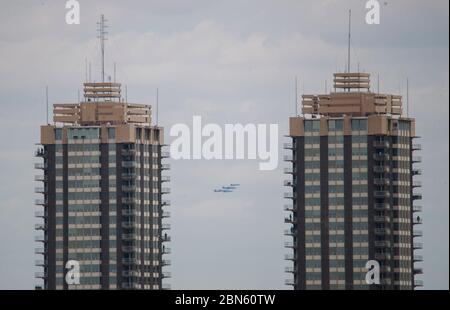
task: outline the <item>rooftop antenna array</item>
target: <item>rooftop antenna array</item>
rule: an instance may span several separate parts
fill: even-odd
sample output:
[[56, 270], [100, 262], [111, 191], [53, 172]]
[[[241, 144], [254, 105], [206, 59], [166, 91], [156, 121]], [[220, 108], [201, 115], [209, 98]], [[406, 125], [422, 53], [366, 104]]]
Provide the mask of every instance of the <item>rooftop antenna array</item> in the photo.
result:
[[351, 8], [349, 11], [349, 18], [348, 41], [348, 47], [347, 64], [347, 73], [350, 73], [351, 61]]
[[158, 126], [159, 118], [159, 88], [157, 88], [156, 91], [156, 126]]
[[295, 77], [295, 98], [294, 96], [295, 104], [295, 115], [298, 116], [298, 79], [296, 75]]
[[49, 117], [48, 119], [49, 111], [49, 107], [48, 92], [48, 86], [46, 86], [46, 121], [48, 126], [49, 124]]
[[102, 14], [99, 22], [97, 23], [98, 27], [98, 39], [100, 40], [101, 50], [101, 73], [102, 81], [104, 84], [105, 80], [105, 41], [107, 40], [106, 35], [107, 33], [105, 29], [109, 27], [106, 24], [107, 20], [105, 18], [103, 14]]

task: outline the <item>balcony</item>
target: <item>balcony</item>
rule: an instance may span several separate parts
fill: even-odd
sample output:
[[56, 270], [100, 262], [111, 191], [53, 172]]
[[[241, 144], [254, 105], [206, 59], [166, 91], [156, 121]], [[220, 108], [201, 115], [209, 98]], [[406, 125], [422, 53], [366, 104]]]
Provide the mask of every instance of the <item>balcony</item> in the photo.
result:
[[47, 240], [45, 236], [35, 236], [34, 240], [36, 241], [34, 242], [40, 242], [44, 243], [48, 241]]
[[125, 192], [134, 192], [136, 190], [136, 186], [134, 185], [123, 185], [122, 187], [122, 191]]
[[295, 271], [294, 267], [285, 267], [285, 272], [288, 273], [295, 273]]
[[375, 228], [374, 231], [375, 234], [378, 235], [385, 235], [387, 233], [387, 229], [383, 228]]
[[161, 176], [161, 182], [164, 182], [162, 183], [166, 182], [170, 182], [170, 176]]
[[38, 148], [35, 152], [35, 156], [38, 157], [45, 157], [46, 155], [46, 153], [44, 149], [42, 148]]
[[284, 155], [283, 158], [284, 161], [287, 162], [293, 162], [295, 161], [292, 155]]
[[291, 143], [284, 143], [283, 146], [284, 149], [291, 149], [292, 151], [293, 147], [293, 144]]
[[388, 161], [390, 157], [389, 154], [383, 153], [377, 153], [373, 154], [373, 159], [376, 161]]
[[373, 144], [374, 147], [377, 148], [388, 148], [389, 146], [389, 142], [387, 141], [374, 141]]
[[44, 175], [36, 175], [35, 177], [35, 181], [40, 181], [45, 182], [47, 181], [47, 177]]
[[418, 163], [422, 162], [422, 158], [419, 156], [413, 156], [412, 158], [412, 162], [414, 163]]
[[135, 202], [136, 198], [134, 197], [122, 197], [122, 203], [127, 204], [131, 204]]
[[385, 223], [390, 221], [391, 220], [387, 217], [383, 216], [374, 216], [374, 222], [379, 223]]
[[38, 218], [45, 218], [45, 212], [43, 211], [35, 211], [35, 217]]
[[413, 200], [421, 200], [422, 198], [422, 194], [420, 193], [414, 193], [412, 197]]
[[381, 165], [377, 165], [373, 167], [373, 171], [376, 173], [384, 173], [389, 172], [389, 168], [385, 166]]
[[170, 206], [171, 205], [170, 200], [162, 200], [161, 205], [162, 206]]
[[284, 231], [284, 235], [287, 236], [295, 236], [295, 230], [293, 229], [288, 229]]
[[284, 193], [284, 198], [289, 199], [295, 199], [295, 194], [292, 192], [287, 192], [289, 193]]
[[169, 218], [171, 215], [172, 214], [168, 211], [164, 211], [163, 213], [162, 211], [161, 217], [164, 218]]
[[413, 257], [413, 261], [416, 262], [422, 262], [423, 260], [423, 256], [421, 255], [414, 255]]
[[123, 246], [122, 249], [123, 252], [128, 253], [132, 252], [137, 251], [138, 248], [134, 246]]
[[294, 169], [292, 168], [284, 168], [284, 174], [294, 174]]
[[128, 229], [130, 229], [134, 227], [135, 225], [135, 223], [133, 222], [122, 222], [122, 227]]
[[122, 234], [122, 239], [126, 241], [130, 241], [136, 239], [135, 235], [133, 234]]
[[375, 253], [375, 259], [378, 260], [389, 260], [391, 257], [392, 256], [388, 253]]
[[170, 266], [171, 264], [171, 260], [162, 260], [161, 265], [162, 267], [166, 266]]
[[162, 290], [170, 290], [171, 289], [171, 285], [169, 284], [163, 283], [161, 287]]
[[285, 185], [283, 186], [290, 187], [294, 187], [294, 185], [293, 181], [287, 180], [285, 180], [283, 184]]
[[417, 188], [422, 187], [422, 182], [418, 181], [414, 181], [413, 180], [412, 185], [413, 188]]
[[168, 254], [172, 253], [171, 252], [171, 249], [167, 247], [163, 246], [162, 253], [163, 255]]
[[40, 278], [45, 279], [47, 276], [48, 275], [44, 272], [35, 272], [35, 278]]
[[423, 208], [422, 206], [418, 205], [414, 205], [413, 208], [413, 212], [422, 212]]
[[284, 211], [293, 212], [297, 211], [296, 210], [296, 207], [292, 204], [285, 204], [284, 207]]
[[412, 169], [412, 174], [413, 176], [422, 175], [422, 170], [420, 169]]
[[170, 164], [161, 164], [161, 170], [170, 170]]
[[46, 193], [46, 188], [44, 187], [35, 187], [35, 193], [43, 194]]
[[44, 230], [46, 229], [46, 225], [44, 224], [35, 224], [35, 230]]
[[390, 247], [391, 244], [390, 241], [382, 240], [384, 241], [375, 241], [374, 243], [376, 248], [377, 247], [383, 248], [386, 247]]
[[170, 158], [170, 152], [164, 151], [166, 152], [161, 152], [161, 158]]
[[165, 195], [163, 194], [169, 194], [170, 192], [170, 188], [164, 187], [165, 188], [161, 188], [161, 194]]
[[125, 168], [133, 168], [137, 166], [137, 162], [133, 161], [123, 161], [122, 163], [122, 167]]
[[35, 254], [45, 254], [45, 249], [43, 248], [35, 248]]
[[413, 230], [413, 236], [416, 237], [421, 237], [423, 236], [423, 232], [420, 230]]
[[388, 198], [390, 195], [391, 194], [387, 191], [374, 191], [373, 194], [375, 198], [380, 199]]
[[162, 278], [171, 278], [171, 273], [169, 272], [162, 272], [161, 274]]
[[422, 218], [418, 217], [417, 217], [413, 219], [413, 225], [418, 225], [423, 224], [423, 222]]
[[389, 184], [389, 179], [387, 178], [375, 178], [373, 182], [375, 184], [373, 185], [384, 186]]
[[161, 229], [164, 230], [170, 230], [171, 226], [169, 223], [164, 223], [161, 225]]
[[285, 248], [295, 248], [295, 246], [293, 242], [285, 242], [284, 245]]
[[381, 211], [390, 210], [390, 205], [387, 203], [375, 203], [374, 205], [374, 209], [377, 211]]
[[423, 281], [421, 280], [414, 280], [414, 287], [423, 287]]
[[414, 250], [418, 250], [423, 249], [423, 243], [419, 242], [414, 242], [413, 244], [413, 248]]
[[134, 211], [131, 209], [123, 209], [122, 211], [122, 215], [125, 216], [132, 216], [134, 215]]
[[122, 261], [123, 264], [126, 265], [138, 264], [140, 263], [137, 259], [133, 258], [123, 258]]
[[123, 270], [122, 272], [122, 276], [125, 277], [132, 277], [134, 276], [136, 272], [132, 270]]
[[127, 173], [122, 173], [122, 178], [126, 180], [134, 179], [136, 177], [136, 173], [132, 172], [125, 172]]
[[43, 170], [47, 169], [47, 164], [43, 163], [35, 163], [34, 166], [35, 169], [39, 169]]
[[415, 274], [413, 275], [418, 275], [423, 274], [423, 269], [421, 268], [414, 268], [413, 273]]
[[294, 280], [295, 279], [286, 279], [285, 281], [285, 285], [292, 286], [294, 286], [295, 285]]
[[295, 217], [287, 217], [284, 222], [289, 224], [293, 224], [297, 223], [297, 221]]
[[170, 242], [171, 240], [171, 236], [170, 236], [166, 234], [164, 234], [161, 238], [161, 242]]
[[35, 266], [41, 267], [46, 265], [45, 260], [35, 260]]
[[295, 257], [294, 254], [285, 254], [285, 260], [291, 261], [295, 261]]
[[412, 150], [415, 151], [422, 150], [422, 148], [421, 144], [412, 144]]
[[136, 154], [136, 150], [134, 149], [122, 149], [122, 155], [125, 156], [134, 156]]

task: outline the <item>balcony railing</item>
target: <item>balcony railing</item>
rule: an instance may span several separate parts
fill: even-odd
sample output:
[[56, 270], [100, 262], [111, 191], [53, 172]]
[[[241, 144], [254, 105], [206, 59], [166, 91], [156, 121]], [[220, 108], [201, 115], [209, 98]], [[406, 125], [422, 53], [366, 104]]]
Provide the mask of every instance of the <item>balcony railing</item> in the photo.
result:
[[373, 157], [375, 161], [386, 161], [390, 159], [389, 154], [386, 154], [377, 153], [373, 154]]
[[284, 143], [283, 146], [284, 149], [293, 149], [293, 144], [291, 143]]
[[161, 176], [161, 182], [170, 182], [170, 176]]
[[35, 266], [44, 266], [46, 265], [45, 260], [41, 260], [43, 259], [39, 260], [35, 260]]
[[170, 170], [170, 164], [161, 164], [161, 170]]
[[376, 248], [377, 247], [390, 247], [390, 241], [385, 241], [386, 240], [382, 241], [375, 241], [374, 243]]
[[418, 205], [414, 205], [413, 208], [413, 212], [422, 212], [423, 208], [422, 206]]
[[122, 191], [125, 192], [134, 192], [136, 190], [136, 186], [134, 185], [123, 185], [122, 187]]
[[414, 242], [413, 244], [413, 248], [414, 250], [418, 249], [422, 249], [423, 247], [423, 243], [419, 242]]
[[421, 144], [412, 144], [412, 149], [413, 151], [422, 150], [422, 148]]
[[136, 173], [132, 172], [125, 172], [127, 173], [122, 173], [122, 178], [124, 179], [128, 179], [126, 180], [132, 179], [136, 177]]
[[286, 229], [284, 232], [284, 235], [289, 236], [294, 236], [295, 234], [295, 230], [290, 229]]
[[414, 287], [422, 287], [423, 285], [423, 281], [421, 280], [414, 280]]
[[293, 181], [287, 180], [284, 181], [284, 186], [290, 187], [294, 187], [294, 185]]
[[161, 217], [164, 218], [169, 218], [171, 215], [172, 214], [168, 211], [164, 211], [163, 213], [162, 211]]
[[285, 242], [284, 245], [285, 248], [294, 248], [295, 246], [296, 245], [292, 242]]
[[47, 203], [45, 199], [36, 199], [35, 201], [35, 205], [40, 205], [45, 206]]
[[169, 194], [170, 192], [170, 188], [166, 187], [162, 188], [161, 189], [161, 194]]
[[133, 222], [122, 222], [122, 227], [125, 228], [130, 229], [128, 228], [133, 228], [135, 225], [135, 223]]
[[297, 222], [296, 218], [294, 217], [288, 217], [286, 218], [285, 219], [285, 223], [294, 224]]
[[294, 254], [285, 254], [285, 260], [294, 261], [295, 259], [295, 258]]
[[135, 258], [123, 258], [122, 261], [122, 263], [126, 265], [139, 264], [139, 261]]
[[412, 175], [422, 175], [422, 170], [420, 169], [412, 169]]
[[131, 156], [135, 155], [136, 151], [135, 149], [122, 149], [122, 155], [125, 156]]
[[413, 236], [416, 237], [421, 237], [423, 236], [423, 232], [420, 230], [414, 230], [413, 232]]
[[170, 242], [171, 240], [171, 236], [170, 236], [166, 234], [165, 234], [161, 237], [161, 241], [164, 242]]
[[294, 280], [295, 279], [286, 279], [285, 281], [285, 285], [292, 286], [294, 286], [295, 285]]
[[389, 260], [391, 257], [392, 256], [388, 253], [375, 253], [375, 259], [378, 260]]
[[389, 146], [389, 142], [387, 141], [374, 141], [373, 144], [375, 148], [388, 148]]
[[414, 275], [424, 274], [423, 273], [423, 269], [421, 268], [414, 268], [414, 272], [413, 270]]
[[47, 169], [47, 165], [44, 163], [35, 163], [34, 166], [35, 169], [39, 169], [43, 170]]
[[171, 289], [171, 285], [166, 283], [163, 283], [161, 287], [162, 290], [170, 290]]
[[295, 273], [295, 271], [294, 267], [285, 267], [285, 272], [288, 273]]
[[41, 242], [45, 243], [47, 240], [45, 236], [35, 236], [35, 242]]
[[163, 278], [171, 278], [171, 273], [169, 272], [163, 272], [161, 273], [162, 277]]
[[418, 181], [413, 181], [412, 183], [412, 187], [416, 188], [421, 187], [422, 187], [422, 182]]
[[295, 198], [295, 194], [292, 192], [286, 192], [288, 193], [284, 193], [284, 198], [289, 199], [293, 199]]
[[125, 240], [129, 240], [127, 241], [133, 240], [137, 237], [133, 234], [122, 234], [122, 239]]
[[374, 209], [378, 211], [383, 211], [388, 210], [390, 209], [390, 205], [386, 203], [375, 203], [374, 205]]
[[169, 223], [164, 223], [161, 225], [161, 229], [164, 230], [168, 230], [172, 227], [171, 226]]
[[164, 151], [166, 152], [161, 152], [161, 158], [169, 158], [170, 156], [170, 152]]
[[284, 168], [284, 173], [287, 174], [294, 174], [294, 169], [292, 168]]
[[287, 162], [293, 162], [295, 161], [293, 156], [291, 155], [284, 155], [283, 158], [284, 161]]
[[387, 191], [374, 191], [374, 197], [378, 199], [388, 198], [390, 195], [391, 194]]
[[412, 197], [414, 201], [415, 200], [421, 200], [422, 198], [422, 194], [420, 193], [414, 193]]
[[38, 157], [45, 157], [46, 155], [46, 153], [44, 149], [42, 148], [38, 148], [35, 152], [35, 156]]
[[164, 246], [162, 252], [162, 254], [170, 254], [171, 253], [171, 249], [167, 247]]
[[35, 217], [40, 218], [44, 218], [45, 216], [45, 212], [43, 211], [35, 211]]
[[374, 231], [376, 235], [385, 235], [387, 232], [388, 231], [384, 228], [376, 228]]
[[421, 255], [414, 255], [413, 257], [413, 261], [418, 262], [422, 262], [423, 260], [423, 256]]
[[422, 157], [418, 156], [413, 156], [412, 158], [412, 162], [414, 163], [418, 163], [422, 162]]
[[133, 168], [137, 166], [137, 162], [133, 161], [123, 161], [122, 163], [122, 167], [127, 168]]
[[47, 177], [44, 175], [36, 175], [35, 177], [35, 181], [40, 181], [45, 182], [47, 181]]
[[418, 225], [423, 224], [423, 222], [422, 218], [418, 217], [413, 219], [413, 223], [414, 225]]
[[375, 216], [374, 218], [374, 222], [380, 223], [389, 222], [389, 218], [387, 218], [384, 216]]
[[294, 205], [292, 204], [285, 204], [284, 207], [284, 211], [292, 212], [296, 211], [296, 209]]
[[46, 192], [46, 188], [44, 187], [35, 187], [35, 193], [40, 193], [42, 194]]
[[40, 278], [45, 279], [47, 276], [48, 275], [44, 272], [35, 272], [35, 278]]
[[45, 230], [46, 228], [45, 224], [35, 224], [35, 230]]
[[35, 248], [35, 254], [45, 254], [45, 249], [43, 248]]
[[162, 206], [170, 206], [171, 205], [170, 200], [162, 200], [161, 203]]
[[377, 165], [373, 167], [373, 171], [376, 173], [384, 173], [389, 172], [389, 168], [385, 166], [381, 165]]
[[162, 264], [163, 268], [165, 266], [170, 266], [171, 264], [171, 260], [162, 260], [161, 266]]

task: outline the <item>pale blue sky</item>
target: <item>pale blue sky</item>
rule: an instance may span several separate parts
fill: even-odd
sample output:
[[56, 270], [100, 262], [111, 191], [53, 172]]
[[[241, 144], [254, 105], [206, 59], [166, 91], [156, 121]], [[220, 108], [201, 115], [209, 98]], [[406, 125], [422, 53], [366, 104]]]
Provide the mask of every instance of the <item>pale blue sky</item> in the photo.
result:
[[[81, 25], [65, 25], [65, 1], [0, 0], [0, 138], [3, 142], [0, 151], [0, 289], [32, 289], [34, 285], [34, 222], [34, 186], [33, 151], [39, 139], [39, 125], [45, 123], [45, 85], [49, 85], [51, 103], [75, 101], [84, 77], [84, 61], [87, 56], [92, 62], [93, 78], [99, 79], [99, 52], [95, 29], [99, 15], [104, 12], [111, 27], [106, 53], [107, 73], [112, 75], [112, 62], [117, 61], [118, 80], [127, 85], [129, 101], [153, 104], [157, 86], [160, 91], [160, 124], [169, 129], [173, 123], [192, 123], [192, 114], [201, 115], [205, 122], [230, 123], [279, 123], [281, 144], [287, 131], [288, 117], [294, 113], [294, 76], [299, 75], [301, 93], [322, 93], [326, 79], [330, 83], [333, 71], [344, 69], [346, 54], [347, 10], [353, 9], [353, 70], [359, 61], [361, 69], [380, 76], [382, 92], [405, 94], [406, 78], [410, 78], [411, 116], [417, 117], [417, 133], [422, 136], [423, 202], [424, 281], [426, 289], [448, 289], [449, 200], [448, 195], [449, 125], [448, 52], [448, 0], [381, 0], [381, 25], [368, 26], [364, 21], [364, 0], [280, 0], [208, 1], [204, 0], [118, 1], [81, 1]], [[172, 161], [171, 181], [172, 267], [172, 288], [284, 289], [284, 258], [283, 187], [283, 163], [273, 172], [260, 172], [256, 161]], [[232, 182], [242, 183], [242, 187], [231, 196], [218, 196], [212, 192], [214, 186]]]

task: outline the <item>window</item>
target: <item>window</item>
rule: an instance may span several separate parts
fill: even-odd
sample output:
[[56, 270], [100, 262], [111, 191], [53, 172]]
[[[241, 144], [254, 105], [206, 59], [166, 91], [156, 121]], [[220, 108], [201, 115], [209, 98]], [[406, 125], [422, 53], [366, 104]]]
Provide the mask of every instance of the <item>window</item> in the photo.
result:
[[62, 128], [56, 128], [55, 131], [55, 140], [59, 141], [62, 140]]
[[328, 126], [329, 124], [329, 130], [332, 131], [343, 131], [343, 120], [330, 120]]
[[108, 139], [115, 139], [116, 137], [116, 133], [115, 128], [108, 128]]
[[367, 129], [367, 120], [365, 119], [352, 119], [351, 124], [352, 127], [352, 131], [366, 131]]
[[320, 129], [320, 120], [306, 120], [305, 123], [305, 131], [312, 132], [318, 132]]

